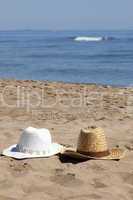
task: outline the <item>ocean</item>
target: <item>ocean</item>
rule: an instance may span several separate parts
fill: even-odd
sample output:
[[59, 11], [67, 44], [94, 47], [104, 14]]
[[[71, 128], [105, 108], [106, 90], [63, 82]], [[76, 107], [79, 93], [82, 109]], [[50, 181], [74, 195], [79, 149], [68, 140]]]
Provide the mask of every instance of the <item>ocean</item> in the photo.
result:
[[17, 31], [0, 31], [0, 78], [3, 79], [38, 80], [59, 81], [75, 83], [92, 83], [119, 86], [133, 86], [133, 31], [95, 31], [54, 31], [32, 30], [21, 30]]

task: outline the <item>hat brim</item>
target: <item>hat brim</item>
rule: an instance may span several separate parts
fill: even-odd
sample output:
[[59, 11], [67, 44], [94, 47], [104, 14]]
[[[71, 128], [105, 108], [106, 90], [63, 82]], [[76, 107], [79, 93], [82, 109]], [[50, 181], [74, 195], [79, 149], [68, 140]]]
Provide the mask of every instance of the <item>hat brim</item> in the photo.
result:
[[68, 157], [74, 158], [80, 160], [94, 159], [97, 160], [118, 160], [124, 157], [125, 157], [126, 150], [118, 148], [113, 148], [110, 150], [109, 151], [109, 155], [107, 156], [101, 157], [97, 157], [85, 155], [80, 153], [75, 150], [77, 149], [69, 149], [71, 148], [67, 149], [61, 154], [63, 155], [70, 156]]
[[62, 152], [63, 150], [63, 146], [57, 143], [52, 143], [50, 147], [49, 146], [49, 150], [48, 153], [43, 154], [43, 152], [41, 155], [35, 154], [23, 153], [18, 151], [17, 144], [15, 144], [6, 149], [3, 150], [2, 155], [9, 157], [11, 157], [16, 159], [20, 159], [35, 158], [39, 158], [43, 157], [45, 158], [50, 157], [57, 154]]

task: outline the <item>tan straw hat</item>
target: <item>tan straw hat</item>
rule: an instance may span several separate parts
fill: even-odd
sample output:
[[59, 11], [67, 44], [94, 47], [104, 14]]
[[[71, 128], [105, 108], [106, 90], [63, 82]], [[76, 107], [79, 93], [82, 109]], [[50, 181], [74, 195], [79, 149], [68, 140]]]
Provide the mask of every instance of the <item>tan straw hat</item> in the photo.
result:
[[124, 150], [117, 147], [113, 148], [114, 149], [109, 149], [103, 129], [99, 127], [90, 127], [86, 129], [81, 129], [81, 131], [78, 140], [77, 149], [73, 150], [75, 149], [66, 148], [66, 149], [63, 154], [72, 157], [79, 159], [103, 159], [114, 160], [118, 160], [123, 157], [124, 157], [125, 153], [125, 151]]

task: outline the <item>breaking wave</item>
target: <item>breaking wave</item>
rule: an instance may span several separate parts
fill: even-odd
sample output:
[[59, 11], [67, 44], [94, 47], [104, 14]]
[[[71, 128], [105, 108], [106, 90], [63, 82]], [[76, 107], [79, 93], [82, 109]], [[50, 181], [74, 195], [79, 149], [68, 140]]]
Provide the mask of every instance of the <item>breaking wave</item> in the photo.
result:
[[111, 37], [91, 37], [83, 36], [79, 36], [81, 37], [76, 37], [75, 36], [74, 41], [80, 42], [84, 41], [82, 42], [97, 42], [105, 40], [112, 40], [115, 38]]

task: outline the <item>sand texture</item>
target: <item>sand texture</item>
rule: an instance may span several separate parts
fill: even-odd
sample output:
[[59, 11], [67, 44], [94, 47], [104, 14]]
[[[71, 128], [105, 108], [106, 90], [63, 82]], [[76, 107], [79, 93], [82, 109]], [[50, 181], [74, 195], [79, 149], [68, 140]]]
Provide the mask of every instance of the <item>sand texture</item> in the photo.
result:
[[105, 131], [110, 148], [117, 145], [127, 150], [126, 157], [119, 161], [89, 160], [85, 162], [77, 162], [72, 159], [66, 159], [56, 156], [49, 158], [29, 159], [20, 161], [2, 156], [0, 158], [0, 200], [108, 200], [133, 200], [133, 110], [133, 88], [115, 88], [108, 86], [57, 83], [53, 82], [29, 81], [1, 80], [0, 85], [0, 150], [9, 146], [9, 145], [16, 144], [22, 132], [22, 129], [31, 126], [38, 128], [44, 127], [49, 129], [52, 135], [53, 141], [72, 147], [76, 147], [77, 138], [81, 128], [94, 125], [102, 127]]

